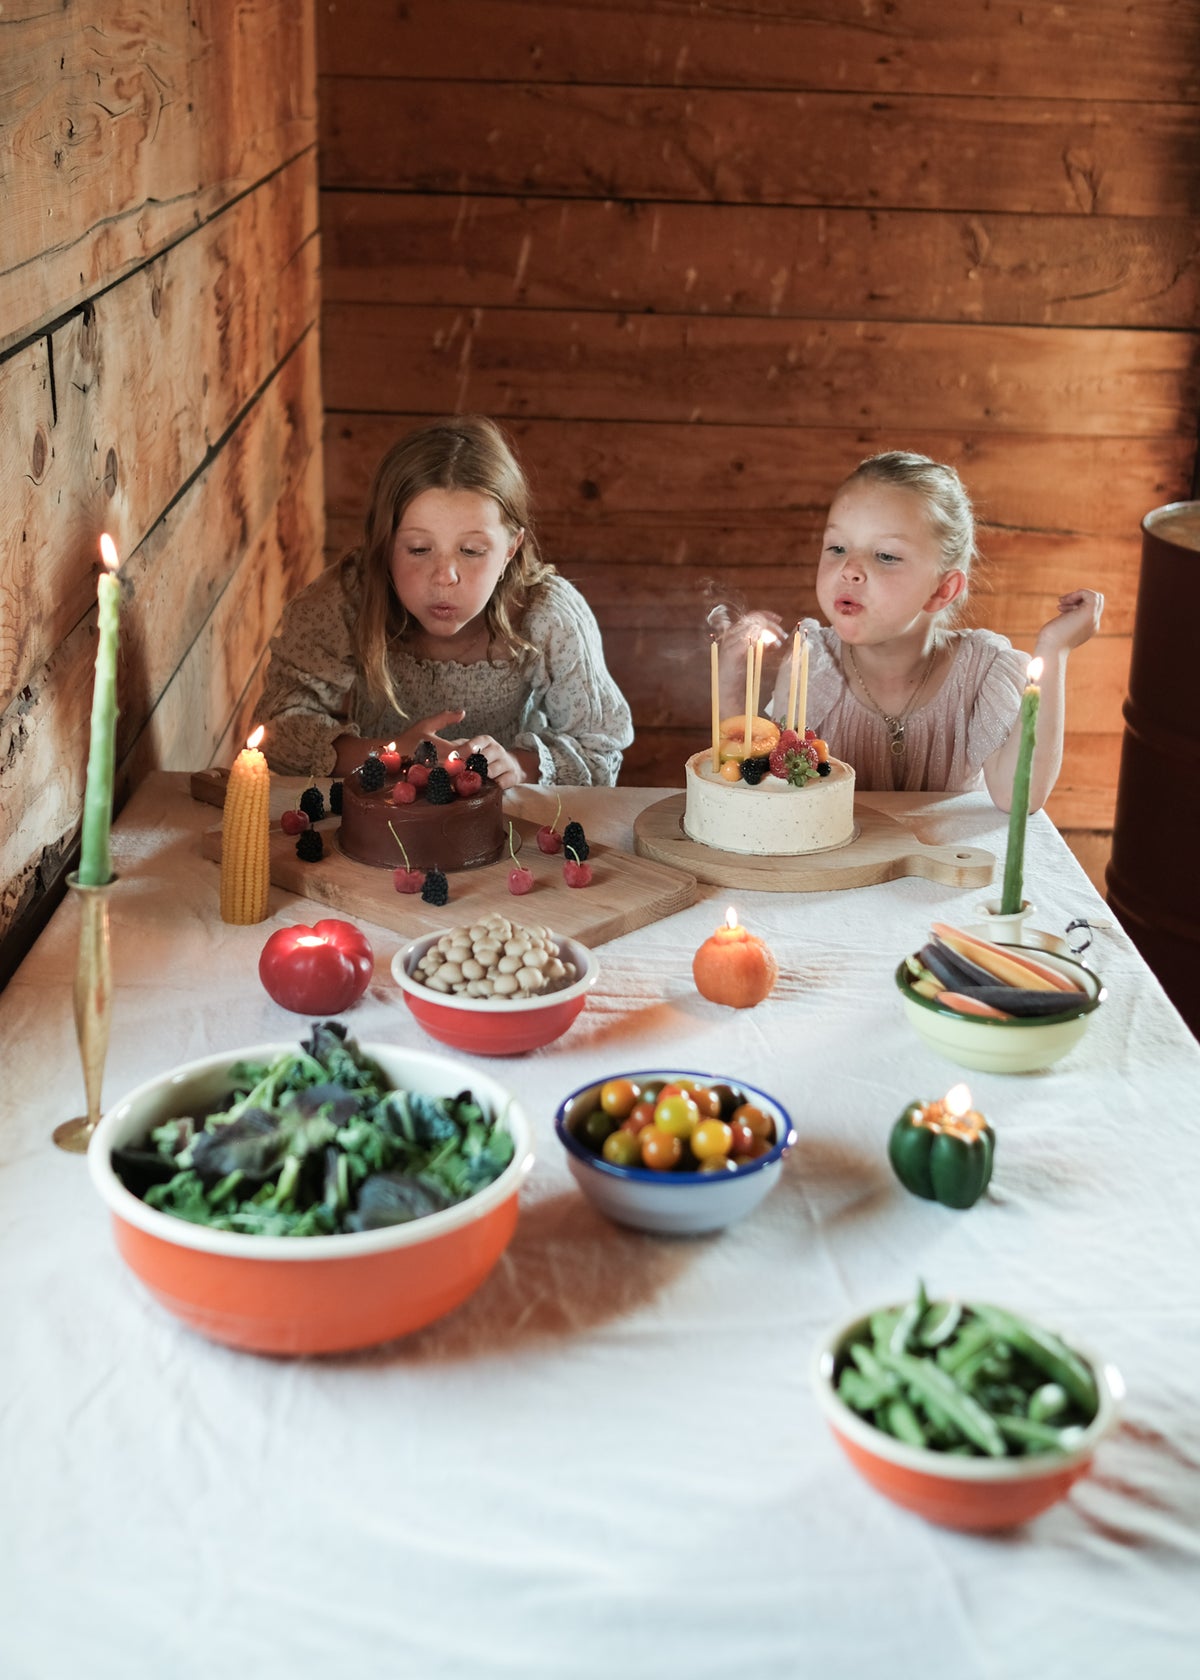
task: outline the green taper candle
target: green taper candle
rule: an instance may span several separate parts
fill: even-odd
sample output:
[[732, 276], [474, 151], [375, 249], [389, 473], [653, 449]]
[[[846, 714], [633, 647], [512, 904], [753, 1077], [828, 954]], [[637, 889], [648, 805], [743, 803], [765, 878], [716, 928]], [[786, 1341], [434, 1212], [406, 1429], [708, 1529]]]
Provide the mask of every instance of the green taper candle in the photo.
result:
[[115, 730], [117, 714], [117, 662], [120, 589], [116, 571], [119, 562], [116, 547], [107, 533], [99, 540], [105, 567], [98, 584], [98, 645], [96, 654], [90, 740], [78, 881], [82, 886], [105, 886], [112, 878], [110, 839], [115, 759]]
[[1035, 659], [1029, 664], [1026, 687], [1022, 696], [1019, 719], [1021, 734], [1017, 763], [1014, 776], [1000, 914], [1010, 915], [1020, 911], [1023, 899], [1023, 860], [1029, 801], [1032, 760], [1035, 743], [1040, 694], [1038, 683], [1042, 669], [1042, 659]]

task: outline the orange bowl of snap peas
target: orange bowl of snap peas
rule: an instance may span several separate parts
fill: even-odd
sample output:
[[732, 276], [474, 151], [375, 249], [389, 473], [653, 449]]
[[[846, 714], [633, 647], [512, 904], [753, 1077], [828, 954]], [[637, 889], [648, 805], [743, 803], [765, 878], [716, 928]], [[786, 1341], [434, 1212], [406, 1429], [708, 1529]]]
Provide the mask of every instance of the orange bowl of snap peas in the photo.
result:
[[812, 1367], [813, 1389], [840, 1447], [869, 1484], [897, 1504], [939, 1525], [965, 1530], [997, 1530], [1025, 1523], [1056, 1504], [1090, 1468], [1098, 1442], [1114, 1427], [1124, 1389], [1118, 1371], [1029, 1318], [990, 1303], [929, 1300], [921, 1287], [912, 1301], [884, 1307], [833, 1328], [818, 1345]]

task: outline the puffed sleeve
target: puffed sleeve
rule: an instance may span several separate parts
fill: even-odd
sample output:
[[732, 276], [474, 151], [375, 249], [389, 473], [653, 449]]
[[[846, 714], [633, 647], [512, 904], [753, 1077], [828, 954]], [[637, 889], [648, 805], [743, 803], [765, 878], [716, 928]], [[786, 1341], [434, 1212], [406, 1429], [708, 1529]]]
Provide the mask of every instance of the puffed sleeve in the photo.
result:
[[523, 633], [538, 651], [531, 663], [531, 685], [513, 747], [537, 752], [540, 782], [570, 785], [614, 785], [624, 752], [634, 738], [629, 706], [607, 670], [599, 627], [583, 596], [566, 580], [555, 575], [541, 585], [526, 614]]
[[264, 746], [270, 767], [281, 774], [331, 774], [335, 762], [334, 739], [353, 730], [350, 708], [358, 672], [351, 637], [354, 608], [343, 584], [342, 569], [336, 566], [321, 574], [285, 607], [277, 636], [273, 639], [259, 718], [268, 726]]
[[966, 674], [967, 692], [974, 686], [975, 698], [969, 714], [966, 743], [967, 771], [973, 777], [986, 761], [1007, 739], [1018, 715], [1030, 657], [1027, 653], [1014, 649], [1005, 637], [992, 632], [978, 630], [971, 633], [969, 640], [972, 657], [979, 662], [977, 671]]

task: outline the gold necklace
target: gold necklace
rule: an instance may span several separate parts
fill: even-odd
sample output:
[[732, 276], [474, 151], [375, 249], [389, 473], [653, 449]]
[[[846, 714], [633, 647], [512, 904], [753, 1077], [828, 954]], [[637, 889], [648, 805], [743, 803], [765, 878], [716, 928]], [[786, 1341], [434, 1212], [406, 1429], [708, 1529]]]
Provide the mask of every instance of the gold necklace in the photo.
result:
[[848, 656], [856, 678], [871, 707], [882, 719], [889, 732], [891, 753], [898, 758], [903, 756], [905, 749], [905, 721], [925, 688], [936, 658], [937, 650], [936, 645], [931, 651], [925, 664], [920, 683], [899, 715], [888, 714], [876, 701], [862, 675], [852, 645], [846, 644]]

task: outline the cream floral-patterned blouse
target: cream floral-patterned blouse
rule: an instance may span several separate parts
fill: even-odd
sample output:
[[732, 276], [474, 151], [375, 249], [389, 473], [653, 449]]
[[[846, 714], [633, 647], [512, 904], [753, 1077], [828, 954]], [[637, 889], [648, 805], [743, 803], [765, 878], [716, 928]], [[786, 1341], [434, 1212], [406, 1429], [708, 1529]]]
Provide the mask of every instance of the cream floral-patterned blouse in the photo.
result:
[[[829, 743], [830, 752], [855, 768], [857, 786], [864, 791], [902, 789], [908, 791], [969, 791], [983, 786], [982, 764], [1007, 738], [1017, 717], [1030, 656], [1015, 650], [1005, 637], [984, 629], [947, 631], [944, 638], [954, 651], [953, 662], [940, 688], [925, 705], [916, 707], [905, 720], [903, 757], [892, 754], [888, 730], [881, 717], [858, 699], [849, 686], [842, 666], [841, 641], [835, 630], [806, 619], [811, 654], [806, 724]], [[786, 706], [791, 663], [785, 658], [775, 687], [772, 716], [781, 716]]]
[[342, 567], [334, 565], [294, 598], [284, 610], [278, 636], [273, 640], [260, 717], [268, 725], [264, 747], [271, 767], [280, 773], [329, 775], [335, 762], [333, 741], [343, 733], [386, 738], [400, 733], [415, 720], [453, 709], [465, 709], [466, 717], [455, 728], [455, 739], [488, 733], [506, 747], [536, 752], [539, 782], [568, 785], [613, 784], [633, 734], [630, 709], [606, 668], [599, 628], [583, 596], [564, 579], [554, 574], [534, 589], [521, 631], [536, 650], [522, 658], [470, 664], [421, 660], [399, 647], [390, 655], [390, 674], [406, 715], [369, 696], [357, 668], [351, 637], [357, 609], [352, 568], [344, 587]]

